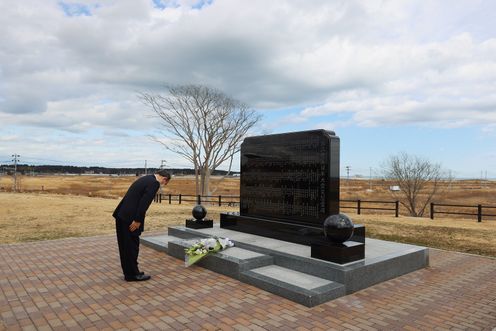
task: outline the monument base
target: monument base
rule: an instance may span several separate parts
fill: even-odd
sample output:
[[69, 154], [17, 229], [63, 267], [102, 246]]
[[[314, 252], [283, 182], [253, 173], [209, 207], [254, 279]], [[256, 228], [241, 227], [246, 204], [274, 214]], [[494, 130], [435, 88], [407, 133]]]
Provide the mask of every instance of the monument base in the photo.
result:
[[[312, 246], [312, 257], [321, 259], [337, 263], [346, 263], [359, 260], [364, 258], [365, 228], [363, 225], [355, 224], [353, 235], [348, 241], [357, 243], [342, 248], [339, 244], [333, 244], [325, 239], [324, 235], [323, 228], [315, 226], [311, 226], [295, 223], [290, 223], [281, 221], [243, 216], [238, 213], [220, 213], [220, 227], [231, 230], [258, 235], [294, 243]], [[327, 250], [332, 250], [336, 252], [323, 252]]]
[[[291, 223], [268, 219], [242, 216], [238, 213], [233, 212], [229, 213], [220, 213], [220, 227], [236, 231], [254, 234], [262, 236], [281, 240], [300, 244], [309, 245], [313, 243], [320, 243], [325, 242], [323, 229], [322, 227], [312, 226], [295, 223]], [[365, 243], [365, 226], [356, 223], [354, 226], [353, 236], [348, 240], [363, 243]]]
[[187, 219], [186, 222], [185, 226], [188, 228], [197, 229], [212, 228], [213, 226], [213, 220], [199, 220]]
[[142, 236], [140, 239], [143, 244], [185, 261], [185, 249], [200, 238], [220, 237], [229, 238], [235, 243], [234, 247], [207, 256], [200, 261], [196, 265], [225, 275], [307, 306], [312, 307], [328, 301], [366, 288], [373, 285], [429, 266], [429, 253], [428, 248], [367, 238], [367, 254], [364, 260], [343, 264], [324, 261], [311, 257], [311, 247], [219, 228], [219, 224], [215, 223], [213, 228], [196, 230], [178, 226], [169, 228], [167, 233], [153, 236]]
[[343, 264], [359, 260], [364, 259], [365, 255], [365, 245], [366, 244], [352, 241], [347, 241], [341, 244], [329, 242], [324, 244], [319, 243], [315, 243], [311, 244], [311, 257], [336, 263]]

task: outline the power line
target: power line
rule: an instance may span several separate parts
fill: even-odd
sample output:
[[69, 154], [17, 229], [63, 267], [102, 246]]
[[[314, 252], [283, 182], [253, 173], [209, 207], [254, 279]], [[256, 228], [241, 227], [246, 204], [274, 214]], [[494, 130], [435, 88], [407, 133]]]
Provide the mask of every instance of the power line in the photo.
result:
[[[23, 158], [24, 162], [30, 162], [30, 160], [45, 161], [59, 163], [63, 164], [68, 162], [67, 161], [63, 161], [50, 159], [37, 158], [24, 155]], [[5, 163], [11, 162], [11, 160], [8, 160], [4, 161], [0, 161], [0, 162]], [[36, 162], [31, 162], [34, 163], [38, 163]]]
[[[65, 166], [88, 167], [103, 167], [118, 168], [120, 163], [128, 163], [128, 160], [117, 160], [104, 162], [100, 161], [93, 161], [89, 160], [84, 163], [77, 161], [58, 160], [42, 158], [34, 157], [23, 155], [23, 162], [30, 165], [34, 165], [38, 166], [43, 165], [60, 165]], [[126, 168], [140, 168], [143, 166], [139, 166], [137, 163], [131, 165], [127, 164], [124, 166], [119, 166]], [[11, 163], [13, 160], [7, 160], [0, 161], [0, 163]], [[0, 158], [6, 158], [9, 156], [0, 156]]]

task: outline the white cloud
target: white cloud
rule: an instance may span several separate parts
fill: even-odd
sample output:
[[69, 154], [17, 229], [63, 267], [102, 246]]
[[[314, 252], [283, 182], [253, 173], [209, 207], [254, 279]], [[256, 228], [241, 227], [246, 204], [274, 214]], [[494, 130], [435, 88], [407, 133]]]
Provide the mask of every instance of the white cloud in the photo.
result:
[[[496, 22], [491, 16], [496, 7], [493, 1], [435, 1], [420, 3], [416, 1], [269, 1], [255, 0], [179, 1], [115, 0], [72, 1], [1, 1], [0, 62], [0, 120], [3, 126], [26, 126], [82, 133], [98, 128], [105, 132], [139, 131], [144, 134], [154, 122], [145, 116], [136, 95], [138, 91], [161, 91], [165, 83], [208, 83], [256, 107], [267, 109], [302, 108], [300, 115], [282, 119], [280, 123], [303, 122], [312, 117], [323, 123], [346, 126], [354, 124], [368, 126], [411, 124], [444, 127], [457, 127], [478, 124], [494, 126], [496, 101]], [[346, 113], [346, 119], [332, 117]], [[9, 133], [0, 127], [1, 136]]]
[[[320, 105], [305, 108], [300, 114], [305, 117], [316, 117], [339, 113], [354, 113], [353, 117], [357, 124], [365, 126], [376, 126], [386, 124], [395, 124], [422, 123], [426, 125], [437, 125], [441, 127], [454, 127], [478, 124], [496, 123], [496, 50], [494, 46], [496, 39], [477, 43], [467, 33], [453, 37], [447, 41], [419, 45], [399, 46], [395, 44], [383, 46], [383, 50], [375, 54], [372, 49], [373, 67], [368, 75], [365, 68], [366, 64], [350, 73], [363, 74], [362, 79], [355, 79], [360, 83], [353, 84], [342, 92], [335, 92], [330, 94], [327, 101]], [[365, 52], [354, 51], [353, 55]], [[356, 63], [360, 67], [360, 61], [351, 61]], [[340, 82], [346, 81], [343, 77]]]

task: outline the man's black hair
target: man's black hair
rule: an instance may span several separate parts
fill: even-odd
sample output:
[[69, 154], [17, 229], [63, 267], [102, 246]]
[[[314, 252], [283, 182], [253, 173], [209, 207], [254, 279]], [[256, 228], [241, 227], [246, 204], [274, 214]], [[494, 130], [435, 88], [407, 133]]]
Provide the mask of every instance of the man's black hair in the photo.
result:
[[160, 169], [162, 170], [159, 170], [155, 173], [163, 177], [166, 177], [169, 181], [171, 177], [171, 174], [167, 171], [164, 169]]

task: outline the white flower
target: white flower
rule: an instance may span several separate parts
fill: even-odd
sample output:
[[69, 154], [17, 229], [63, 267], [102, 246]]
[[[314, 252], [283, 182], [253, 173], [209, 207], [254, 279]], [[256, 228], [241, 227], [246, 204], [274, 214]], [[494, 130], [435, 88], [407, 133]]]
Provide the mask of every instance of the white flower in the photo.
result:
[[203, 240], [203, 244], [207, 250], [211, 250], [214, 249], [217, 243], [217, 240], [213, 238], [208, 238]]
[[230, 238], [219, 238], [218, 241], [222, 248], [223, 249], [225, 249], [227, 247], [232, 247], [234, 246], [233, 242], [228, 239]]
[[234, 243], [227, 238], [216, 238], [212, 238], [202, 239], [193, 243], [191, 246], [185, 249], [185, 264], [187, 267], [195, 263], [207, 255], [213, 253], [215, 253], [226, 248], [234, 246]]

